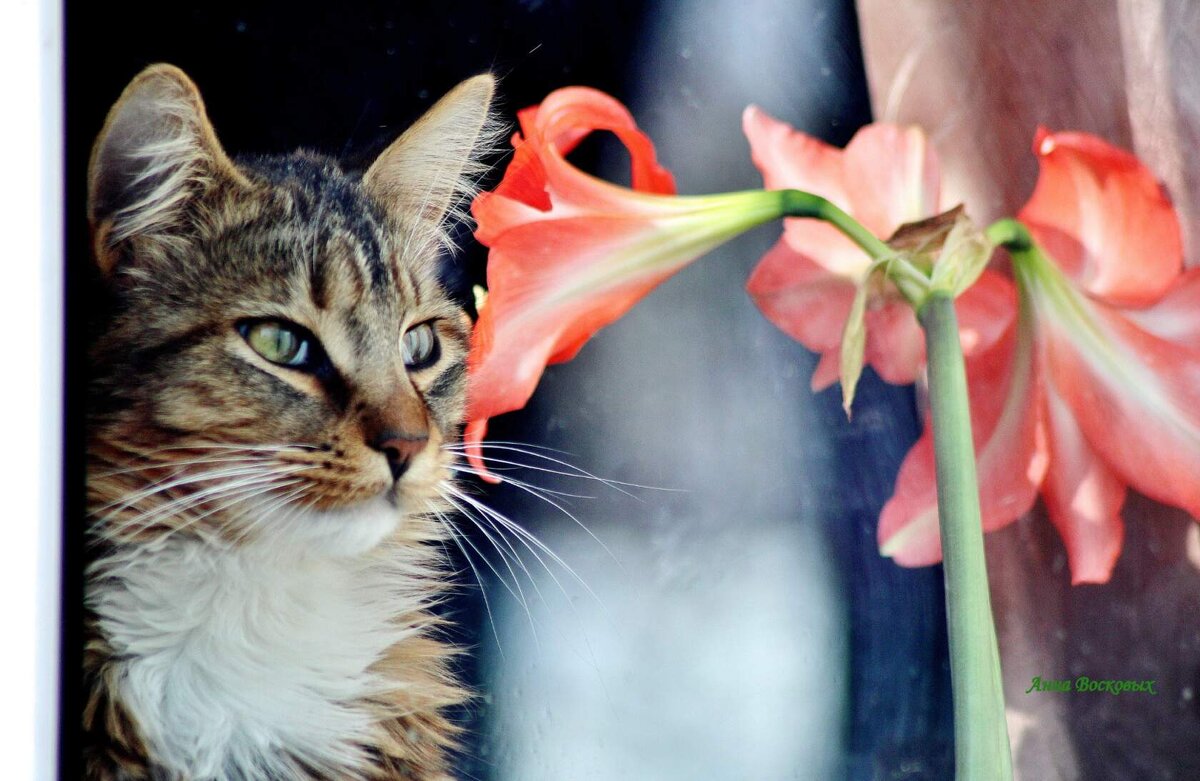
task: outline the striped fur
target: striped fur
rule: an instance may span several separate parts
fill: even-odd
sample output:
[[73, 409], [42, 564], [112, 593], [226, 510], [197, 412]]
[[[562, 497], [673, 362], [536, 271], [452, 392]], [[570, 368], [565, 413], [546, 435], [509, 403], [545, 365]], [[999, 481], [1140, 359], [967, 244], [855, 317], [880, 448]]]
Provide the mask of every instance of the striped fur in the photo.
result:
[[[333, 160], [311, 153], [233, 161], [221, 150], [194, 85], [178, 69], [159, 65], [139, 74], [114, 107], [96, 145], [89, 173], [89, 211], [104, 288], [97, 296], [89, 396], [87, 634], [85, 723], [87, 778], [98, 780], [447, 779], [455, 731], [443, 711], [466, 697], [448, 671], [453, 650], [441, 642], [431, 608], [442, 589], [438, 513], [451, 474], [444, 444], [457, 437], [463, 415], [469, 320], [438, 284], [438, 262], [479, 141], [486, 133], [491, 77], [465, 81], [377, 160], [362, 179], [346, 174]], [[329, 360], [319, 370], [302, 371], [271, 363], [250, 348], [238, 324], [264, 318], [295, 323], [317, 338]], [[420, 323], [432, 324], [441, 348], [433, 365], [409, 372], [399, 350], [405, 330]], [[429, 434], [397, 480], [380, 448], [380, 433], [414, 427]]]

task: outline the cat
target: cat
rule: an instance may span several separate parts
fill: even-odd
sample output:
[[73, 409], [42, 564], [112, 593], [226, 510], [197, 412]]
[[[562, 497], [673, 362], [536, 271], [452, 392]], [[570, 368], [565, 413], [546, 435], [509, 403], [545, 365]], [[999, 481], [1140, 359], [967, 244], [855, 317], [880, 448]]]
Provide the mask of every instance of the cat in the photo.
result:
[[234, 161], [222, 150], [193, 81], [172, 65], [154, 65], [135, 77], [112, 108], [94, 146], [88, 170], [88, 210], [98, 274], [88, 390], [88, 565], [85, 596], [85, 777], [92, 781], [356, 779], [363, 781], [448, 779], [456, 731], [445, 710], [468, 697], [449, 671], [453, 652], [430, 609], [441, 594], [442, 493], [453, 475], [447, 446], [460, 434], [471, 320], [438, 284], [438, 260], [493, 128], [489, 112], [495, 81], [487, 74], [465, 81], [445, 96], [357, 177], [314, 152]]

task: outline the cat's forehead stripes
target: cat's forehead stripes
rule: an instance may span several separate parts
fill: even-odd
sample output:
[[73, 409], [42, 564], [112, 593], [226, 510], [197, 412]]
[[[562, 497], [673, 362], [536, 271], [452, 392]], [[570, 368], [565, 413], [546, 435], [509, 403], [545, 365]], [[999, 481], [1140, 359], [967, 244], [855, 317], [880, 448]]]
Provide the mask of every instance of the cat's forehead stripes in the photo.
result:
[[[357, 270], [374, 292], [381, 293], [390, 290], [395, 284], [384, 246], [385, 228], [375, 206], [363, 192], [360, 184], [346, 175], [330, 160], [301, 153], [288, 156], [264, 158], [240, 162], [257, 178], [274, 187], [286, 198], [297, 232], [316, 231], [313, 250], [326, 254], [332, 248], [340, 261], [354, 263]], [[321, 265], [318, 258], [311, 258], [316, 265]], [[336, 254], [338, 248], [346, 251]]]

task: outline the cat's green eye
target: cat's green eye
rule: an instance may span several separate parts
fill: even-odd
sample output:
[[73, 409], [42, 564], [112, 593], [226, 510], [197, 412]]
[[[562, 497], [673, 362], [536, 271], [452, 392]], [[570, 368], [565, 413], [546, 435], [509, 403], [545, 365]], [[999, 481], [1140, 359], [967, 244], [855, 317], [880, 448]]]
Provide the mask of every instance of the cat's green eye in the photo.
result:
[[407, 331], [402, 338], [402, 354], [405, 366], [415, 370], [425, 368], [435, 363], [439, 355], [439, 346], [437, 336], [432, 324], [427, 322], [414, 326]]
[[310, 363], [314, 350], [311, 338], [300, 330], [280, 321], [267, 320], [244, 324], [238, 327], [243, 337], [252, 349], [268, 361], [292, 368], [303, 368]]

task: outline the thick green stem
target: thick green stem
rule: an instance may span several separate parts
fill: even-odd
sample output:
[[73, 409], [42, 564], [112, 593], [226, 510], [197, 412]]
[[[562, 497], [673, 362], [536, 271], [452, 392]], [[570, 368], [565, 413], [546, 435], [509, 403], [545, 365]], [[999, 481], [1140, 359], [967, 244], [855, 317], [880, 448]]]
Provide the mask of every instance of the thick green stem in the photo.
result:
[[998, 649], [990, 603], [966, 376], [952, 296], [935, 292], [927, 299], [917, 315], [926, 335], [929, 393], [933, 427], [938, 503], [948, 619], [956, 748], [956, 780], [1007, 781], [1012, 778], [1010, 749], [1005, 718]]
[[[938, 506], [943, 554], [951, 664], [956, 750], [956, 780], [961, 781], [1012, 781], [1012, 769], [997, 642], [990, 602], [966, 375], [952, 293], [935, 290], [922, 297], [917, 314], [926, 336], [929, 390], [934, 439]], [[876, 261], [893, 256], [895, 251], [834, 204], [816, 195], [794, 190], [779, 191], [786, 215], [822, 219], [835, 226]], [[1018, 252], [1033, 245], [1026, 227], [1015, 220], [1000, 220], [987, 230], [988, 239]]]

